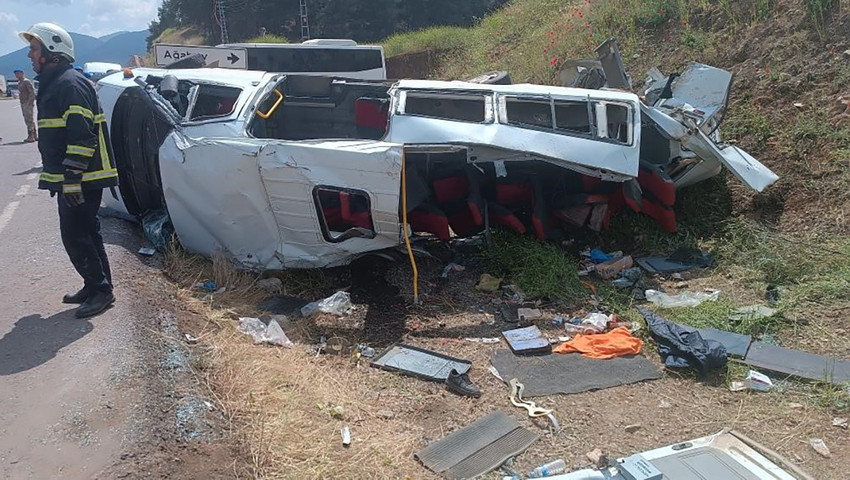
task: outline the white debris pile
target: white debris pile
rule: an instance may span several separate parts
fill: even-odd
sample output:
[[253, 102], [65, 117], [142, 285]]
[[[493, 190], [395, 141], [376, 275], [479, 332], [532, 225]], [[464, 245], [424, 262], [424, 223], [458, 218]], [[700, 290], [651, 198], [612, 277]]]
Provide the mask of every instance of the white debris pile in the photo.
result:
[[240, 323], [237, 328], [239, 332], [243, 333], [252, 337], [255, 343], [264, 343], [291, 348], [295, 345], [290, 341], [281, 327], [276, 320], [271, 320], [267, 327], [260, 319], [249, 317], [240, 317]]

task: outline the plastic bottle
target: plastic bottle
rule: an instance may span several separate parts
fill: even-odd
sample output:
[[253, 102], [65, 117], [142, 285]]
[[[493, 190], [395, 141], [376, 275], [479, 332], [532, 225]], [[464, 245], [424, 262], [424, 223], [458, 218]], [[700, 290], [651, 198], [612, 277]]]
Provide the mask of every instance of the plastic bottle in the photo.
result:
[[567, 463], [562, 459], [557, 459], [557, 460], [547, 463], [536, 468], [528, 474], [530, 478], [541, 478], [559, 474], [567, 472]]

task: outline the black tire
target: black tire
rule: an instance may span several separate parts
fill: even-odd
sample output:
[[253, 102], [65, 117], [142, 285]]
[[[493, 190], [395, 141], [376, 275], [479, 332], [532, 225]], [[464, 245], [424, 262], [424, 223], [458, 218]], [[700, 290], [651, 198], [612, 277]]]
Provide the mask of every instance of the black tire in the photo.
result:
[[165, 69], [188, 69], [203, 68], [206, 64], [204, 57], [200, 54], [194, 54], [187, 57], [181, 59], [166, 66]]
[[483, 84], [510, 85], [512, 84], [509, 74], [505, 71], [491, 71], [466, 80], [471, 83]]

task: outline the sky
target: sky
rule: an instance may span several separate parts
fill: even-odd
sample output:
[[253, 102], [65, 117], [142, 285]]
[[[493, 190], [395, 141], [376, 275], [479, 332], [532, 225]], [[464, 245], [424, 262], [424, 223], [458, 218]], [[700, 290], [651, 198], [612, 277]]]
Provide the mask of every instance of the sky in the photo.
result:
[[119, 31], [136, 31], [146, 29], [151, 20], [155, 20], [161, 0], [0, 0], [0, 55], [7, 54], [25, 46], [16, 34], [35, 23], [46, 21], [57, 23], [67, 30], [98, 37]]

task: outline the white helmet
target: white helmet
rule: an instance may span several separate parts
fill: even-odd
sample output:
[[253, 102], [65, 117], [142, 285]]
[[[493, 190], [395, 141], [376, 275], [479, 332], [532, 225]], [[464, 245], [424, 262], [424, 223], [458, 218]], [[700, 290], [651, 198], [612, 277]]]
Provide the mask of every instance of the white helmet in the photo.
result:
[[19, 37], [25, 42], [29, 44], [33, 38], [37, 39], [46, 47], [48, 52], [64, 56], [71, 62], [75, 60], [73, 39], [66, 30], [56, 24], [44, 22], [32, 25], [29, 29], [23, 32], [19, 33]]

